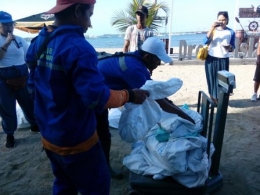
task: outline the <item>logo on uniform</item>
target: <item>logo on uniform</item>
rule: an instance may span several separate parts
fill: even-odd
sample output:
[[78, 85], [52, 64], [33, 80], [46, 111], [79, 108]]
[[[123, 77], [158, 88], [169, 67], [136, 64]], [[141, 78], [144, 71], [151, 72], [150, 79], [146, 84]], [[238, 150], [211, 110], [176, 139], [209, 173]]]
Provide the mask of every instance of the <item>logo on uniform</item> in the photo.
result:
[[54, 17], [54, 14], [42, 14], [40, 17], [45, 20], [47, 20]]

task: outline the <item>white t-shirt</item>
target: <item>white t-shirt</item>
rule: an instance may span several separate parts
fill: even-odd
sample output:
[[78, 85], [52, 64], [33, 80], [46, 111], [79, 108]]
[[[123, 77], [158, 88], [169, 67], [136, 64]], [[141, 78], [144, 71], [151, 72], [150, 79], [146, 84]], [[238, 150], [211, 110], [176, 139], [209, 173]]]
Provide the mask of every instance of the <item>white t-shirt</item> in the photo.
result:
[[133, 52], [139, 49], [145, 40], [149, 37], [150, 37], [154, 36], [154, 32], [150, 29], [148, 28], [142, 29], [138, 29], [136, 25], [132, 25], [127, 28], [124, 39], [130, 41], [129, 51], [132, 52]]
[[232, 33], [231, 29], [227, 29], [229, 28], [222, 30], [215, 29], [214, 34], [212, 41], [210, 43], [208, 51], [208, 54], [214, 57], [221, 58], [228, 58], [229, 56], [229, 52], [222, 46], [225, 45], [230, 44], [230, 42], [232, 37]]
[[[20, 48], [17, 48], [13, 40], [7, 49], [7, 51], [5, 54], [1, 60], [0, 58], [0, 68], [11, 67], [9, 66], [17, 65], [21, 65], [25, 64], [25, 56], [27, 52], [28, 48], [28, 43], [22, 38], [18, 36], [15, 36], [16, 41], [17, 41], [20, 46]], [[2, 46], [6, 41], [6, 37], [0, 35], [0, 45]]]

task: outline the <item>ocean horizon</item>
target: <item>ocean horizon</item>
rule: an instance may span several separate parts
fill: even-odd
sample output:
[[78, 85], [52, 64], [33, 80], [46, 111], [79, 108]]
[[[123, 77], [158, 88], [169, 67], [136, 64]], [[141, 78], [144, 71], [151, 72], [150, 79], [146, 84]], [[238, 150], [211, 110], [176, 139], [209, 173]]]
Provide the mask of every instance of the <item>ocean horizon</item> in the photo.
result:
[[[86, 36], [86, 40], [95, 48], [109, 48], [111, 49], [116, 48], [123, 48], [124, 42], [124, 35], [122, 34], [105, 34], [107, 35], [93, 36]], [[170, 46], [173, 47], [179, 47], [179, 44], [180, 40], [185, 40], [187, 43], [187, 45], [196, 45], [203, 44], [203, 38], [207, 35], [204, 33], [187, 33], [183, 34], [181, 33], [179, 34], [175, 34], [171, 35], [171, 42]], [[169, 36], [165, 34], [163, 34], [158, 36], [161, 40], [169, 39]], [[24, 38], [29, 42], [30, 42], [32, 38]]]
[[[101, 35], [103, 36], [98, 36], [86, 37], [86, 40], [95, 48], [123, 48], [124, 42], [124, 35]], [[171, 42], [170, 46], [173, 47], [179, 47], [179, 44], [180, 40], [185, 40], [187, 43], [187, 45], [196, 45], [203, 44], [203, 38], [207, 35], [203, 33], [194, 34], [196, 33], [192, 34], [177, 34], [171, 35]], [[159, 35], [158, 37], [163, 40], [164, 39], [169, 39], [169, 37], [164, 35]]]

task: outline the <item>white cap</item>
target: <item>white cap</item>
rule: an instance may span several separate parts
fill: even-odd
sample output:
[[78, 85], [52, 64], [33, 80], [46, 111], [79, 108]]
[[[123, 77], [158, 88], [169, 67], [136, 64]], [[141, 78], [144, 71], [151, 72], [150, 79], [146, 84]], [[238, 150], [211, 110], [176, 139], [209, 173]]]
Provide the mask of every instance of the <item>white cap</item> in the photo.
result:
[[142, 50], [155, 55], [160, 59], [166, 63], [168, 63], [172, 62], [172, 60], [167, 54], [165, 49], [165, 45], [164, 42], [157, 37], [148, 37], [144, 42], [141, 47], [141, 51]]

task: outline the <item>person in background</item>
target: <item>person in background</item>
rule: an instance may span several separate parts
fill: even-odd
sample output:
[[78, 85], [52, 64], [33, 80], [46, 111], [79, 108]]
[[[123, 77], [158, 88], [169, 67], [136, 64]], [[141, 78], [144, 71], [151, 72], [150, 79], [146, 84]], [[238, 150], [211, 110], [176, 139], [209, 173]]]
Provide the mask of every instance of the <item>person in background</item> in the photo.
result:
[[257, 54], [256, 67], [254, 77], [254, 92], [251, 98], [251, 101], [257, 101], [255, 100], [260, 99], [260, 94], [258, 98], [257, 99], [257, 94], [260, 84], [260, 41], [259, 39], [257, 50]]
[[[26, 61], [30, 69], [29, 86], [35, 101], [35, 114], [38, 121], [42, 137], [42, 143], [46, 153], [51, 163], [53, 173], [55, 177], [53, 188], [53, 195], [63, 194], [76, 195], [79, 193], [83, 195], [95, 194], [96, 195], [109, 195], [110, 181], [110, 176], [107, 164], [96, 131], [96, 121], [95, 112], [101, 113], [105, 108], [122, 106], [125, 102], [131, 102], [141, 104], [146, 98], [149, 95], [147, 91], [138, 89], [128, 90], [111, 90], [103, 83], [104, 79], [97, 69], [97, 57], [95, 49], [85, 39], [84, 34], [91, 25], [91, 16], [93, 16], [95, 0], [57, 0], [56, 5], [52, 9], [45, 13], [55, 14], [55, 20], [53, 25], [44, 27], [31, 44], [26, 55]], [[36, 63], [35, 57], [36, 53], [39, 58]]]
[[150, 37], [154, 36], [154, 32], [150, 29], [146, 27], [146, 22], [148, 15], [148, 11], [147, 7], [143, 6], [140, 6], [136, 12], [136, 14], [137, 24], [132, 25], [127, 28], [125, 34], [124, 40], [125, 38], [125, 40], [123, 48], [123, 52], [133, 52], [139, 49], [140, 49], [140, 47], [147, 38]]
[[[33, 102], [30, 97], [27, 87], [28, 72], [28, 68], [25, 62], [25, 57], [28, 47], [28, 45], [24, 39], [18, 36], [13, 35], [13, 32], [15, 23], [12, 19], [12, 16], [8, 13], [0, 10], [0, 34], [1, 32], [0, 41], [0, 115], [2, 119], [2, 126], [3, 130], [7, 136], [5, 145], [7, 148], [11, 148], [15, 147], [14, 133], [17, 128], [16, 101], [17, 101], [21, 108], [27, 121], [30, 123], [31, 131], [37, 132], [39, 131], [37, 123], [34, 114]], [[21, 77], [21, 87], [14, 89], [6, 83], [6, 81], [11, 82], [9, 80]]]
[[[151, 80], [151, 75], [153, 70], [157, 68], [161, 64], [161, 60], [166, 63], [170, 63], [172, 60], [166, 53], [163, 40], [162, 42], [158, 37], [148, 37], [145, 41], [141, 48], [134, 52], [130, 52], [121, 57], [116, 56], [103, 59], [99, 60], [97, 67], [100, 72], [105, 78], [105, 84], [110, 88], [116, 90], [136, 88], [139, 88], [143, 86], [147, 80]], [[100, 114], [96, 114], [97, 120], [97, 131], [100, 138], [107, 162], [110, 168], [111, 175], [115, 178], [120, 179], [124, 176], [118, 171], [114, 171], [110, 166], [109, 159], [111, 143], [111, 135], [109, 130], [108, 111], [107, 109]], [[172, 113], [177, 114], [181, 117], [190, 121], [194, 123], [194, 121], [179, 108], [175, 105], [171, 103], [168, 99], [161, 99], [156, 101], [161, 107], [164, 111]]]
[[209, 44], [208, 55], [205, 61], [205, 70], [208, 89], [209, 94], [214, 103], [217, 104], [218, 98], [218, 83], [217, 72], [223, 70], [229, 70], [229, 52], [233, 51], [235, 47], [235, 32], [231, 29], [227, 27], [229, 20], [228, 12], [224, 11], [220, 11], [217, 15], [217, 21], [212, 24], [209, 31], [204, 39], [204, 44]]

